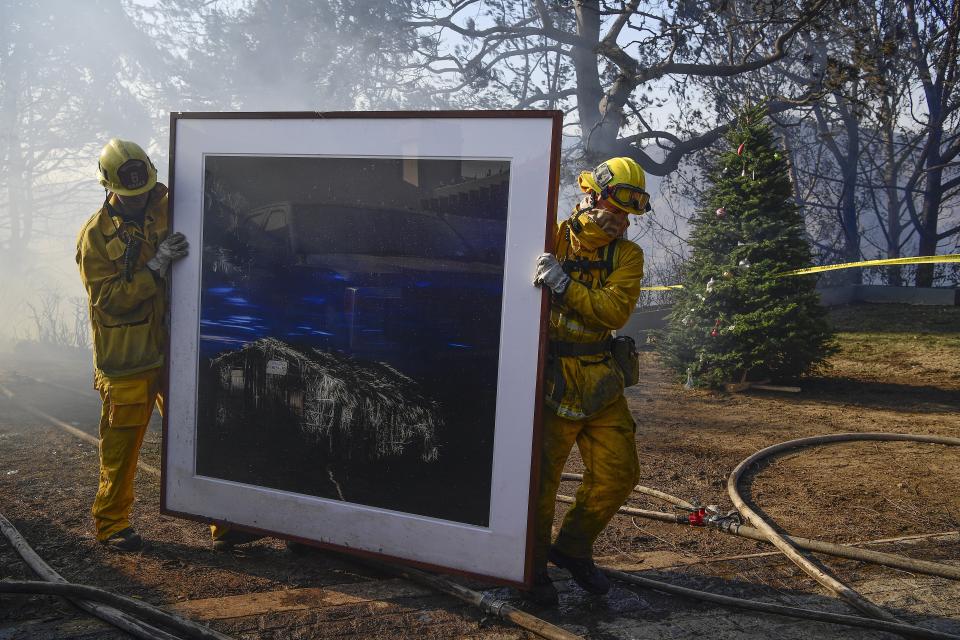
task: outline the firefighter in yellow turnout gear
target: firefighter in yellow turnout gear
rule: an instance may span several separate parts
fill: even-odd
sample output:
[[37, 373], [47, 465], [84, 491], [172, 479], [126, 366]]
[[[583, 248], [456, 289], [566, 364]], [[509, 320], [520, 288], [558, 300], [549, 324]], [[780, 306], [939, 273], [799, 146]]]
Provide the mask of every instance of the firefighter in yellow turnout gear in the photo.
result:
[[99, 427], [100, 479], [92, 509], [98, 541], [120, 551], [133, 551], [142, 547], [142, 540], [130, 525], [129, 516], [134, 498], [133, 482], [141, 444], [155, 403], [162, 413], [161, 373], [166, 339], [165, 315], [167, 302], [166, 276], [171, 262], [187, 255], [188, 243], [182, 234], [168, 232], [167, 187], [156, 182], [156, 169], [141, 147], [131, 142], [113, 139], [101, 150], [97, 176], [106, 193], [104, 204], [84, 225], [78, 237], [76, 259], [88, 297], [94, 347], [94, 384], [103, 401]]
[[[579, 185], [586, 195], [571, 217], [558, 224], [554, 253], [539, 256], [535, 284], [552, 290], [548, 362], [546, 380], [540, 486], [535, 519], [535, 587], [524, 595], [544, 606], [557, 603], [557, 593], [546, 572], [547, 560], [570, 571], [575, 581], [588, 592], [601, 594], [609, 591], [609, 582], [592, 561], [593, 543], [638, 482], [639, 468], [635, 443], [635, 425], [623, 394], [625, 384], [632, 384], [630, 368], [619, 364], [612, 351], [613, 332], [625, 325], [639, 297], [643, 268], [643, 250], [623, 236], [629, 224], [628, 214], [642, 214], [650, 209], [643, 170], [630, 158], [614, 158], [579, 176]], [[550, 546], [556, 494], [565, 463], [575, 441], [585, 465], [584, 478], [554, 544]]]

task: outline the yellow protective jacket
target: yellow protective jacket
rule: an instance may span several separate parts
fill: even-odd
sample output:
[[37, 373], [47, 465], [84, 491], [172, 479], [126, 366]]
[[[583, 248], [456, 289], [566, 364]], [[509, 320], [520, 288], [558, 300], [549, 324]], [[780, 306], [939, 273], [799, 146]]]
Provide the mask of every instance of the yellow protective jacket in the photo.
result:
[[643, 253], [638, 245], [621, 237], [612, 243], [602, 229], [584, 212], [579, 212], [558, 224], [555, 254], [572, 280], [564, 295], [553, 297], [549, 328], [550, 349], [545, 387], [546, 404], [562, 417], [574, 420], [585, 419], [600, 412], [619, 398], [624, 388], [624, 377], [608, 350], [588, 355], [563, 355], [573, 349], [570, 344], [593, 345], [611, 339], [612, 332], [625, 326], [638, 300], [643, 272]]
[[[168, 235], [167, 187], [158, 183], [152, 190], [145, 214], [142, 230], [137, 223], [125, 222], [118, 216], [112, 216], [106, 206], [97, 211], [82, 228], [77, 241], [76, 259], [82, 280], [88, 295], [94, 347], [95, 378], [98, 388], [102, 378], [127, 376], [163, 366], [166, 331], [164, 317], [166, 306], [166, 283], [145, 266], [147, 261], [155, 255], [158, 246]], [[128, 281], [125, 276], [125, 236], [138, 238], [142, 243], [138, 258], [130, 271], [132, 277]], [[120, 204], [111, 195], [111, 205], [116, 209]]]

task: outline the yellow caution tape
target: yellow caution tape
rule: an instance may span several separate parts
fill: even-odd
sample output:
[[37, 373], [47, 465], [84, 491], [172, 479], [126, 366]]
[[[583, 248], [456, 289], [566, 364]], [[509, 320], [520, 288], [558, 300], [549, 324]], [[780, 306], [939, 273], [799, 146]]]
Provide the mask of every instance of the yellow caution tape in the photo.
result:
[[[795, 270], [782, 273], [777, 276], [786, 276], [803, 275], [841, 269], [877, 266], [938, 263], [960, 263], [960, 254], [947, 254], [943, 255], [911, 257], [873, 260], [813, 267]], [[657, 286], [641, 287], [641, 290], [650, 291], [661, 291], [681, 289], [684, 285], [659, 285]]]
[[859, 267], [882, 266], [913, 264], [938, 263], [945, 263], [960, 262], [960, 254], [945, 254], [947, 255], [926, 256], [875, 260], [814, 267], [785, 272], [779, 275], [784, 276], [809, 274], [833, 270]]
[[640, 290], [643, 291], [663, 291], [681, 289], [683, 288], [683, 285], [664, 285], [641, 287]]

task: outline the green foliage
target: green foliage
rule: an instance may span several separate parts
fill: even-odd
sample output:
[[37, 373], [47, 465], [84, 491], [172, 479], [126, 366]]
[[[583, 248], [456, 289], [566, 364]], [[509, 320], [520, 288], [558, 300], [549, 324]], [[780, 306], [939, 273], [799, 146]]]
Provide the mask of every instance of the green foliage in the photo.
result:
[[786, 162], [776, 146], [762, 109], [748, 108], [727, 135], [728, 150], [718, 155], [709, 171], [710, 187], [694, 220], [690, 243], [694, 253], [684, 266], [683, 278], [661, 347], [666, 363], [694, 385], [716, 386], [728, 382], [794, 379], [817, 368], [836, 349], [824, 310], [814, 289], [815, 276], [777, 277], [779, 273], [811, 266], [811, 252], [804, 233], [803, 220], [793, 198]]

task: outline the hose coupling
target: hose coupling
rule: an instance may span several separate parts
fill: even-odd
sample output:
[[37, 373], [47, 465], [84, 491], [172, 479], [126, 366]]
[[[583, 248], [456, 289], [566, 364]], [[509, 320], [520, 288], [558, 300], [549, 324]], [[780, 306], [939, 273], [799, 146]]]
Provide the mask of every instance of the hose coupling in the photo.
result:
[[506, 601], [491, 594], [484, 592], [478, 604], [481, 609], [495, 616], [500, 617], [502, 608], [508, 603]]
[[701, 507], [690, 513], [687, 517], [688, 521], [691, 526], [705, 526], [707, 514], [706, 509]]
[[717, 505], [710, 505], [706, 508], [707, 514], [705, 520], [705, 524], [725, 531], [730, 530], [733, 526], [742, 524], [741, 515], [735, 510], [731, 510], [723, 513]]

